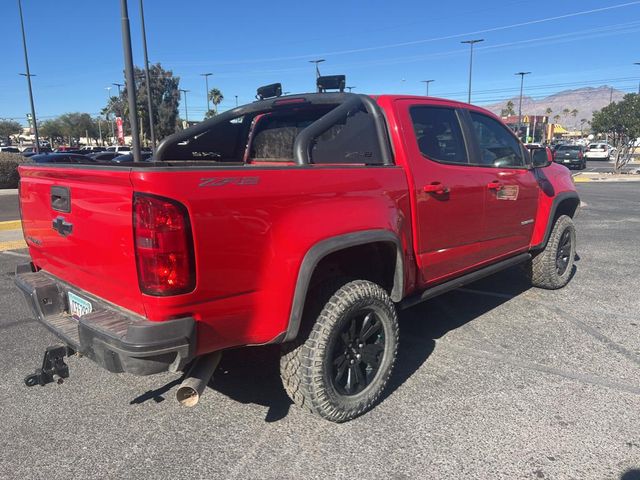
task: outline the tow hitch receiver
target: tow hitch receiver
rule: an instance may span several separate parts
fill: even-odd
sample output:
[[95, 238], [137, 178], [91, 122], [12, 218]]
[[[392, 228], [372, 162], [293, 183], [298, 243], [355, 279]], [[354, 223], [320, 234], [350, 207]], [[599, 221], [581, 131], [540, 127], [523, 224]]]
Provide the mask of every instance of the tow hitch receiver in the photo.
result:
[[29, 375], [25, 377], [25, 382], [26, 386], [31, 387], [37, 385], [43, 386], [49, 383], [57, 382], [59, 384], [63, 383], [63, 379], [69, 377], [69, 367], [64, 361], [64, 357], [72, 354], [72, 352], [67, 346], [51, 346], [46, 349], [43, 360], [42, 367], [36, 370], [34, 374]]

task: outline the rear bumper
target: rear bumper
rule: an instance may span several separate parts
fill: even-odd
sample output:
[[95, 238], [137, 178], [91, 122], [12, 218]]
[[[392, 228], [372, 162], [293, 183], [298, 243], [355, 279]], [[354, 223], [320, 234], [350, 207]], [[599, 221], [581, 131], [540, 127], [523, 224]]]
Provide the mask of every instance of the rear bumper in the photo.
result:
[[562, 158], [554, 160], [556, 163], [561, 164], [566, 166], [581, 165], [584, 161], [583, 159], [573, 158]]
[[[37, 319], [71, 348], [90, 358], [107, 370], [115, 373], [126, 372], [138, 375], [147, 375], [169, 370], [176, 371], [182, 368], [193, 358], [195, 351], [195, 320], [191, 317], [161, 322], [153, 322], [103, 301], [52, 276], [43, 271], [33, 272], [30, 263], [17, 267], [15, 282], [24, 295], [33, 314]], [[93, 311], [78, 318], [69, 315], [68, 295], [69, 291], [91, 302]]]

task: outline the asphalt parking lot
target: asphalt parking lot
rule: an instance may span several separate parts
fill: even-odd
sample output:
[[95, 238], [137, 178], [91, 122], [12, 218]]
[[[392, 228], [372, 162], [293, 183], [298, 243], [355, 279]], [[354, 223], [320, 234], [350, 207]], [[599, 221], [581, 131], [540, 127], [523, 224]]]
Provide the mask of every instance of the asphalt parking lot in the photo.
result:
[[525, 479], [639, 479], [640, 473], [640, 265], [638, 252], [640, 233], [640, 182], [580, 184], [578, 188], [584, 204], [577, 221], [579, 258], [573, 280], [565, 289], [551, 292], [529, 288], [515, 268], [401, 312], [401, 346], [398, 364], [387, 395], [376, 409], [348, 424], [334, 425], [307, 415], [291, 405], [281, 386], [277, 369], [277, 351], [266, 347], [227, 352], [201, 403], [194, 410], [181, 407], [174, 399], [179, 377], [169, 374], [146, 377], [108, 374], [85, 358], [70, 358], [71, 377], [62, 385], [26, 388], [22, 378], [39, 366], [44, 349], [57, 341], [31, 318], [12, 282], [15, 265], [29, 260], [24, 250], [0, 252], [0, 416], [3, 434], [0, 443], [0, 478], [165, 478], [169, 477], [218, 478]]

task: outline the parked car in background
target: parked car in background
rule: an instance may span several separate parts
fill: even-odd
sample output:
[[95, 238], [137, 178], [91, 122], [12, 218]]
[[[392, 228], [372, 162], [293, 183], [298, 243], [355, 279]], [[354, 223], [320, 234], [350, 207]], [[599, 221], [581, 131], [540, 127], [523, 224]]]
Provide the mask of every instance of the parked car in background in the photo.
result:
[[90, 158], [95, 161], [110, 161], [119, 156], [121, 156], [121, 154], [117, 152], [105, 151], [103, 152], [94, 153], [86, 155]]
[[[132, 162], [134, 161], [132, 152], [127, 154], [120, 155], [116, 157], [111, 161], [118, 163], [125, 163]], [[141, 159], [142, 161], [146, 161], [152, 157], [152, 152], [150, 151], [141, 151]]]
[[557, 163], [561, 163], [569, 168], [576, 167], [581, 170], [586, 168], [586, 159], [584, 156], [584, 147], [577, 145], [560, 145], [554, 152], [554, 161]]
[[613, 156], [615, 152], [615, 148], [606, 143], [602, 142], [600, 143], [593, 143], [589, 144], [584, 154], [584, 158], [591, 160], [609, 160]]
[[113, 152], [117, 152], [122, 153], [131, 151], [131, 147], [122, 145], [124, 146], [110, 146], [106, 148], [106, 151]]
[[80, 149], [81, 152], [92, 153], [103, 152], [107, 149], [106, 148], [101, 146], [85, 146], [81, 148]]
[[57, 152], [61, 152], [78, 151], [78, 147], [66, 146], [67, 145], [63, 145], [59, 146], [55, 149], [52, 151]]
[[33, 162], [38, 163], [90, 163], [94, 161], [88, 157], [84, 155], [74, 153], [60, 152], [55, 152], [53, 153], [46, 153], [34, 155], [33, 154], [30, 158]]
[[20, 151], [17, 147], [11, 146], [2, 146], [4, 147], [0, 147], [0, 152], [13, 153], [20, 153]]

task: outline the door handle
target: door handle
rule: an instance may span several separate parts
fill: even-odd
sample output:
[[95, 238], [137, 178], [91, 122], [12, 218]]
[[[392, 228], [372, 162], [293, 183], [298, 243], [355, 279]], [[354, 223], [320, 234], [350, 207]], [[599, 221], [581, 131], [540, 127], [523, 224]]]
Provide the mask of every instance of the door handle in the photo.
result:
[[504, 186], [503, 185], [501, 182], [497, 181], [493, 181], [487, 184], [487, 188], [491, 190], [502, 190]]
[[440, 182], [433, 182], [430, 184], [426, 185], [423, 187], [423, 191], [428, 193], [443, 194], [449, 193], [449, 188], [445, 186]]

